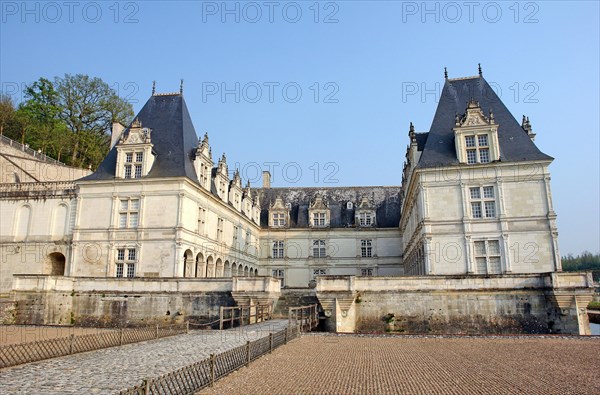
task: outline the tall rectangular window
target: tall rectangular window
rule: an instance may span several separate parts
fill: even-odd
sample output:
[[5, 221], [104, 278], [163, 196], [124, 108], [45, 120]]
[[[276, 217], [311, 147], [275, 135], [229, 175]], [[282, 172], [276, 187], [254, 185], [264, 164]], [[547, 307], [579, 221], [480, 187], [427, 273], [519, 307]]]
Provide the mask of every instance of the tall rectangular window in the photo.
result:
[[372, 257], [372, 240], [361, 240], [361, 257]]
[[139, 223], [139, 215], [140, 203], [139, 199], [120, 199], [119, 208], [119, 228], [137, 228]]
[[279, 279], [281, 282], [281, 287], [284, 287], [285, 285], [285, 271], [282, 269], [273, 269], [272, 272], [272, 277]]
[[476, 135], [465, 136], [466, 156], [468, 164], [485, 163], [490, 163], [490, 154], [489, 139], [487, 134], [481, 134], [474, 136]]
[[313, 226], [316, 227], [325, 227], [326, 225], [326, 213], [324, 212], [317, 212], [313, 213]]
[[326, 256], [326, 248], [325, 241], [323, 240], [314, 240], [313, 243], [313, 257], [316, 258], [325, 258]]
[[285, 213], [273, 213], [272, 218], [273, 216], [273, 226], [276, 227], [281, 227], [286, 226], [285, 215]]
[[125, 153], [124, 178], [128, 179], [131, 178], [140, 178], [142, 177], [144, 153], [142, 152], [129, 152]]
[[279, 259], [284, 258], [284, 241], [282, 240], [275, 240], [273, 243], [273, 258], [275, 259]]
[[198, 216], [197, 233], [201, 235], [205, 235], [205, 227], [206, 215], [206, 211], [203, 207], [199, 207], [198, 212]]
[[134, 248], [118, 248], [116, 252], [116, 259], [115, 263], [116, 267], [116, 277], [120, 278], [125, 277], [131, 278], [135, 277], [135, 267], [137, 260], [137, 250]]
[[471, 211], [471, 216], [474, 218], [492, 218], [496, 217], [496, 209], [494, 187], [492, 186], [485, 186], [483, 187], [473, 187], [469, 188]]
[[222, 241], [223, 237], [223, 225], [224, 221], [222, 218], [218, 218], [217, 225], [217, 236], [216, 234], [217, 241]]
[[479, 274], [498, 274], [502, 273], [501, 262], [501, 258], [499, 240], [483, 240], [474, 242], [474, 249], [476, 272]]
[[373, 269], [371, 268], [365, 268], [361, 269], [361, 276], [373, 276]]

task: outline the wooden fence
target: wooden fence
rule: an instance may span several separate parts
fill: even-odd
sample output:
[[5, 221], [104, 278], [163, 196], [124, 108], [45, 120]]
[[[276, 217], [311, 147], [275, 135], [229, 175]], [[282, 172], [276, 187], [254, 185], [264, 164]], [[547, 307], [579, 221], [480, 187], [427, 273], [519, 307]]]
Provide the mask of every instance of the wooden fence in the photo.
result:
[[220, 306], [219, 323], [219, 329], [222, 330], [226, 328], [224, 327], [230, 328], [234, 327], [236, 323], [240, 326], [262, 322], [272, 319], [272, 304], [262, 305], [257, 305], [228, 307]]
[[288, 315], [289, 325], [294, 325], [292, 324], [297, 323], [302, 331], [310, 331], [318, 326], [319, 320], [318, 307], [317, 303], [312, 305], [296, 307], [290, 307]]
[[73, 354], [144, 341], [186, 333], [190, 330], [187, 322], [185, 323], [160, 327], [156, 326], [139, 328], [122, 328], [97, 334], [79, 335], [71, 335], [66, 337], [32, 342], [0, 346], [0, 368], [13, 366]]
[[208, 358], [156, 378], [143, 380], [142, 384], [119, 392], [119, 395], [176, 395], [193, 394], [202, 389], [213, 385], [215, 381], [238, 369], [243, 366], [248, 366], [250, 362], [295, 338], [299, 337], [301, 332], [299, 326], [294, 326], [275, 333], [270, 333], [268, 337], [262, 338], [219, 354], [211, 354]]

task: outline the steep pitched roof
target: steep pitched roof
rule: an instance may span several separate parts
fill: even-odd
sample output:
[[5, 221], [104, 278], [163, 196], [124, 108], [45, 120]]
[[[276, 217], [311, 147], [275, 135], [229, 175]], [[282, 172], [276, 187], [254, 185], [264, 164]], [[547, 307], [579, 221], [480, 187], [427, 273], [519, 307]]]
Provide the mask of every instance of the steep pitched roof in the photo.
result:
[[553, 158], [541, 152], [535, 145], [494, 91], [481, 75], [474, 77], [446, 80], [429, 133], [423, 152], [417, 167], [424, 168], [441, 166], [458, 165], [454, 139], [455, 116], [464, 114], [468, 100], [473, 99], [478, 102], [486, 115], [492, 108], [496, 122], [499, 126], [498, 135], [500, 150], [500, 161], [513, 162], [536, 160], [552, 160]]
[[[193, 163], [193, 155], [198, 143], [198, 139], [182, 94], [167, 94], [165, 95], [153, 95], [146, 103], [136, 118], [141, 122], [143, 127], [151, 128], [151, 138], [155, 160], [151, 170], [145, 178], [172, 177], [185, 176], [198, 182]], [[94, 173], [83, 180], [101, 180], [114, 179], [116, 172], [116, 162], [117, 154], [116, 147], [113, 147]], [[129, 133], [127, 128], [123, 133]]]
[[[400, 201], [399, 197], [400, 187], [394, 186], [374, 186], [370, 187], [295, 187], [273, 188], [256, 188], [252, 191], [260, 196], [261, 208], [261, 227], [268, 228], [268, 211], [271, 204], [275, 202], [277, 198], [281, 197], [284, 203], [290, 203], [290, 228], [309, 228], [309, 208], [317, 196], [321, 196], [330, 212], [330, 228], [345, 228], [354, 226], [354, 218], [355, 212], [363, 197], [368, 198], [376, 213], [376, 228], [398, 228], [400, 219]], [[353, 209], [346, 208], [348, 201], [353, 203]]]

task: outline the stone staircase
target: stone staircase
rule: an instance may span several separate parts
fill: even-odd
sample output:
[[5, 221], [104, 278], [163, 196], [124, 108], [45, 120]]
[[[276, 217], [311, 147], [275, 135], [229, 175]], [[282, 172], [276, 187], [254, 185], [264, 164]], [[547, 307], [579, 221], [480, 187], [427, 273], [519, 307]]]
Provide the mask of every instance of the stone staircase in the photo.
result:
[[276, 303], [273, 315], [276, 318], [288, 318], [288, 309], [291, 307], [308, 306], [306, 305], [318, 304], [318, 300], [314, 289], [306, 288], [299, 288], [285, 289], [285, 288], [281, 290], [281, 295]]

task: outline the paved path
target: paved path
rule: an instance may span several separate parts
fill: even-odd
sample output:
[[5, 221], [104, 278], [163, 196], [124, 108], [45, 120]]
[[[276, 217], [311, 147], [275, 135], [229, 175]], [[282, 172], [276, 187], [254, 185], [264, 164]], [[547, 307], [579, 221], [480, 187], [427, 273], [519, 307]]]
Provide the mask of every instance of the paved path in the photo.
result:
[[142, 379], [161, 375], [203, 359], [213, 353], [218, 353], [268, 335], [283, 329], [287, 326], [287, 320], [273, 320], [268, 322], [222, 331], [192, 331], [187, 334], [84, 353], [27, 364], [0, 370], [0, 395], [15, 394], [113, 394], [118, 391], [141, 383]]
[[216, 382], [214, 387], [201, 391], [203, 395], [228, 395], [301, 394], [312, 395], [415, 394], [434, 395], [438, 394], [473, 395], [531, 394], [535, 395], [600, 394], [600, 339], [577, 338], [571, 339], [531, 337], [525, 338], [427, 338], [306, 335], [279, 348]]

